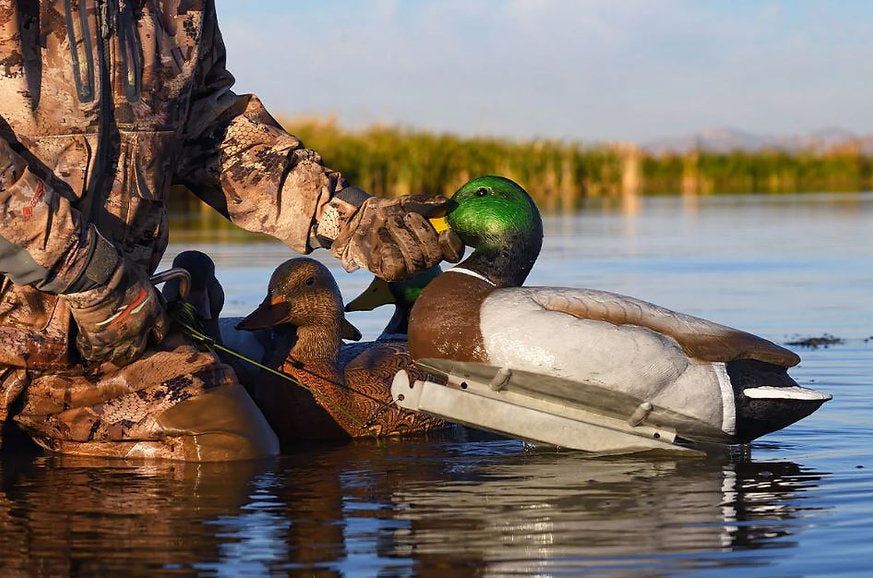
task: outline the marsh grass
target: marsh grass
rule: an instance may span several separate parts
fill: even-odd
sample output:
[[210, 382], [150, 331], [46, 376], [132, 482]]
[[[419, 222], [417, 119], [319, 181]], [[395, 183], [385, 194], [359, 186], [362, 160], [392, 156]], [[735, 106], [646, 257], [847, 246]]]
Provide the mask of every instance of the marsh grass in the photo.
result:
[[[390, 126], [377, 125], [361, 130], [346, 130], [330, 119], [306, 117], [281, 120], [285, 128], [322, 156], [326, 165], [342, 172], [349, 181], [375, 195], [389, 197], [413, 193], [439, 193], [450, 195], [462, 184], [473, 177], [488, 174], [499, 174], [520, 182], [544, 211], [575, 211], [587, 197], [665, 194], [774, 193], [842, 191], [860, 191], [873, 189], [873, 159], [851, 144], [825, 151], [800, 151], [766, 150], [758, 152], [735, 151], [726, 153], [699, 151], [653, 155], [627, 143], [592, 145], [554, 140], [535, 139], [522, 141], [489, 137], [463, 137]], [[174, 210], [188, 211], [199, 203], [190, 195], [174, 194]]]
[[[334, 121], [316, 118], [294, 118], [283, 121], [284, 126], [309, 146], [320, 152], [328, 165], [342, 171], [350, 181], [380, 196], [393, 196], [415, 192], [450, 194], [471, 177], [486, 174], [500, 174], [523, 183], [546, 209], [573, 209], [583, 197], [618, 195], [625, 193], [654, 194], [676, 194], [684, 191], [700, 194], [737, 193], [773, 193], [869, 190], [873, 184], [873, 159], [855, 146], [847, 145], [825, 151], [801, 151], [765, 150], [758, 152], [734, 151], [726, 153], [699, 151], [653, 155], [627, 143], [596, 145], [539, 139], [524, 141], [486, 137], [462, 137], [379, 125], [356, 131], [342, 129]], [[638, 170], [638, 178], [629, 178], [628, 171]]]
[[613, 147], [587, 147], [555, 141], [539, 140], [524, 142], [486, 137], [462, 137], [384, 126], [373, 126], [360, 131], [347, 131], [340, 128], [334, 122], [316, 119], [293, 119], [282, 123], [294, 134], [321, 154], [327, 164], [341, 171], [349, 181], [378, 196], [397, 196], [416, 192], [451, 194], [470, 178], [486, 174], [501, 174], [525, 184], [544, 208], [572, 209], [580, 198], [594, 194], [616, 194], [620, 192], [621, 158], [619, 151]]

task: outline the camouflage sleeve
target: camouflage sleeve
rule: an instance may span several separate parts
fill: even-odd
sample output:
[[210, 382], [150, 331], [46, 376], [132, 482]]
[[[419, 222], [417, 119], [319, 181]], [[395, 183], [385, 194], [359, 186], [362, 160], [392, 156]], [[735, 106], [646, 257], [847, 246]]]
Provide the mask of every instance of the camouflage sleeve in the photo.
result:
[[225, 69], [225, 50], [214, 12], [214, 3], [210, 2], [205, 16], [200, 57], [186, 129], [186, 138], [175, 182], [185, 186], [240, 227], [274, 236], [298, 252], [307, 252], [319, 245], [313, 230], [330, 199], [347, 185], [341, 174], [324, 166], [319, 155], [282, 129], [254, 95], [238, 95], [231, 91], [233, 76]]
[[4, 139], [0, 137], [0, 273], [19, 285], [32, 285], [39, 290], [54, 293], [65, 293], [86, 290], [104, 283], [117, 266], [119, 257], [115, 247], [98, 233], [95, 227], [87, 225], [80, 214], [62, 194], [51, 183], [50, 175], [43, 178], [35, 174], [25, 159]]

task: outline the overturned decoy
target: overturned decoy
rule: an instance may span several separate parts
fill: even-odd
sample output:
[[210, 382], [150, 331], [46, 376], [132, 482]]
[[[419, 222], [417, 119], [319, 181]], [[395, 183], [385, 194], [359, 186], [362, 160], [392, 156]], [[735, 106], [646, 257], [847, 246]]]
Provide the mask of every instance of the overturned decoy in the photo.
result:
[[531, 198], [517, 183], [493, 176], [474, 179], [454, 193], [455, 208], [446, 216], [449, 226], [474, 252], [464, 261], [432, 281], [424, 290], [412, 310], [409, 327], [409, 349], [420, 366], [447, 375], [451, 389], [424, 383], [412, 396], [416, 381], [400, 375], [393, 393], [402, 405], [472, 425], [538, 441], [582, 449], [617, 451], [666, 446], [668, 442], [743, 443], [785, 427], [813, 412], [832, 396], [799, 386], [786, 372], [800, 361], [797, 355], [760, 337], [629, 297], [590, 289], [522, 286], [541, 249], [543, 231], [540, 215]]

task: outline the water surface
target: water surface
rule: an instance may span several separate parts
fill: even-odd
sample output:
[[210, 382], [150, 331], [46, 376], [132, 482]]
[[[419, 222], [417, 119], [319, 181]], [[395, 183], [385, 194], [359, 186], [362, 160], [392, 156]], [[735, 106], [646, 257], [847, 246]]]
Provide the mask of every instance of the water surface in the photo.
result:
[[[732, 452], [700, 458], [643, 455], [607, 458], [529, 446], [514, 440], [463, 429], [380, 444], [365, 440], [345, 445], [302, 447], [289, 456], [264, 462], [202, 465], [74, 459], [52, 456], [2, 455], [0, 503], [0, 566], [5, 574], [192, 573], [229, 576], [295, 572], [331, 575], [647, 574], [744, 575], [862, 575], [869, 572], [869, 547], [873, 529], [873, 257], [873, 194], [691, 198], [676, 197], [589, 203], [579, 215], [546, 217], [546, 246], [528, 284], [591, 287], [627, 294], [754, 332], [778, 342], [832, 333], [845, 341], [820, 349], [797, 349], [804, 361], [791, 372], [801, 384], [832, 392], [836, 397], [808, 419]], [[208, 251], [215, 259], [228, 296], [227, 315], [247, 314], [262, 299], [271, 269], [292, 254], [280, 244], [237, 234], [230, 245], [198, 232], [176, 229], [166, 260], [187, 247]], [[326, 258], [348, 300], [370, 282], [366, 273], [345, 274]], [[370, 339], [379, 333], [390, 312], [355, 313], [349, 317]]]

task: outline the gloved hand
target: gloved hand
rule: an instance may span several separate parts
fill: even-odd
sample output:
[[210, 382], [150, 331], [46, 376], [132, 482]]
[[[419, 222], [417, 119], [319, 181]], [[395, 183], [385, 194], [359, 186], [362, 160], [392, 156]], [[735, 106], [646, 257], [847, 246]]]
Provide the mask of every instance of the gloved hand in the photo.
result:
[[170, 325], [170, 320], [154, 287], [143, 275], [139, 274], [120, 261], [119, 266], [106, 284], [89, 290], [63, 295], [80, 330], [76, 340], [77, 348], [86, 360], [95, 363], [111, 361], [118, 365], [126, 365], [139, 357], [150, 343], [158, 343], [164, 338]]
[[451, 201], [442, 195], [410, 195], [391, 200], [370, 196], [357, 189], [351, 188], [341, 191], [330, 203], [315, 232], [323, 246], [329, 246], [331, 253], [340, 259], [345, 269], [350, 272], [362, 267], [388, 282], [407, 278], [430, 268], [443, 260], [457, 262], [463, 254], [464, 243], [450, 229], [438, 233], [426, 218], [444, 212]]

